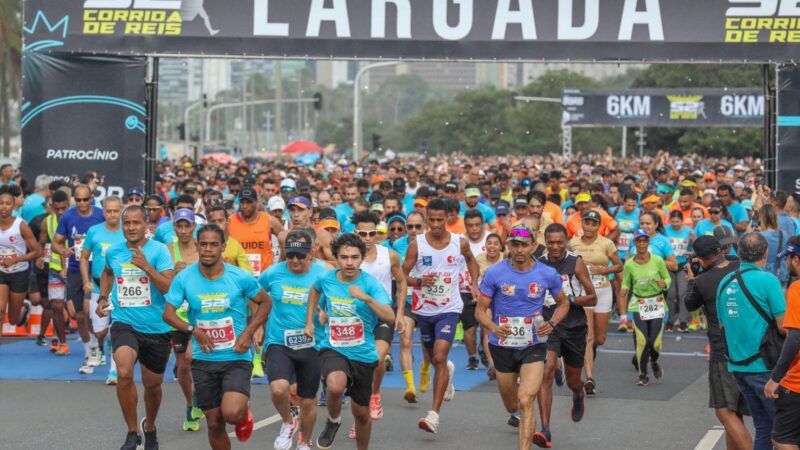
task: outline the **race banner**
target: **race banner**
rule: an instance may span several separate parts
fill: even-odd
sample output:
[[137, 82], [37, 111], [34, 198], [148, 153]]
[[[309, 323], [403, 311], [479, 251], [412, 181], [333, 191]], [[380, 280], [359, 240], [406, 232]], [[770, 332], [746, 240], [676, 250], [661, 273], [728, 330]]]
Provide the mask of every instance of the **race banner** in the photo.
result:
[[640, 89], [614, 90], [579, 90], [569, 89], [563, 91], [562, 98], [564, 124], [571, 126], [616, 127], [620, 126], [675, 127], [763, 127], [764, 123], [765, 101], [763, 93], [756, 90], [738, 89]]
[[145, 85], [146, 59], [139, 57], [82, 56], [61, 55], [26, 52], [24, 56], [25, 76], [24, 80], [21, 125], [23, 147], [21, 169], [31, 180], [41, 174], [49, 175], [69, 182], [90, 170], [95, 171], [105, 181], [96, 194], [101, 198], [110, 195], [121, 196], [131, 188], [144, 186], [146, 128]]
[[794, 0], [601, 0], [583, 0], [152, 0], [25, 0], [25, 48], [94, 54], [244, 56], [309, 58], [411, 59], [507, 61], [530, 60], [574, 61], [742, 61], [751, 62], [790, 61], [797, 57], [797, 44], [800, 40], [800, 4]]
[[785, 192], [800, 194], [800, 100], [800, 69], [794, 64], [778, 66], [776, 83], [777, 99], [777, 144], [776, 151], [777, 189]]

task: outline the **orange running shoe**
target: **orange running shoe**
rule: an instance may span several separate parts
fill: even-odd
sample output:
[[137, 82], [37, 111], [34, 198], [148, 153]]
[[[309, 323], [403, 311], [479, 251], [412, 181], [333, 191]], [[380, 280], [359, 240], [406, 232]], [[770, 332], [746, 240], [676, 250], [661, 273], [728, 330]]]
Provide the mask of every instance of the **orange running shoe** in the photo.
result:
[[56, 356], [66, 356], [70, 355], [70, 350], [68, 344], [64, 343], [60, 343], [55, 353]]
[[236, 424], [235, 429], [235, 433], [239, 441], [244, 442], [248, 440], [251, 436], [253, 432], [254, 423], [254, 419], [252, 414], [249, 408], [246, 415], [243, 420]]

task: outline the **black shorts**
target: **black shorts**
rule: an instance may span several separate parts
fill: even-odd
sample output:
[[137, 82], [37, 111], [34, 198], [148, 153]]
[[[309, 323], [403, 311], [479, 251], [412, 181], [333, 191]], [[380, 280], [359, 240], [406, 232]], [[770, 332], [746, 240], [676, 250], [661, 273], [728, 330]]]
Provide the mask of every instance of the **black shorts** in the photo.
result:
[[[412, 311], [412, 306], [410, 303], [406, 303], [404, 309], [404, 317], [406, 317], [411, 318], [414, 322], [414, 327], [416, 327], [418, 322], [416, 314]], [[393, 305], [392, 308], [395, 314], [396, 317], [397, 314], [397, 309], [396, 305]]]
[[379, 322], [374, 331], [374, 337], [376, 341], [380, 340], [391, 344], [393, 339], [394, 333], [394, 326], [384, 322]]
[[710, 394], [709, 401], [709, 407], [713, 409], [719, 409], [726, 408], [741, 415], [750, 415], [749, 410], [744, 397], [741, 393], [736, 383], [734, 376], [727, 370], [727, 362], [723, 361], [709, 361], [709, 375], [708, 373]]
[[152, 372], [158, 374], [163, 374], [169, 359], [170, 351], [170, 333], [151, 334], [141, 333], [133, 329], [133, 327], [127, 324], [117, 322], [112, 324], [110, 331], [113, 351], [115, 351], [122, 347], [129, 347], [137, 352], [137, 359], [142, 365]]
[[478, 322], [475, 316], [475, 312], [477, 304], [472, 302], [472, 297], [471, 293], [460, 293], [464, 303], [463, 310], [460, 317], [460, 321], [462, 325], [463, 330], [465, 331], [477, 326]]
[[15, 293], [19, 294], [28, 292], [29, 284], [29, 270], [27, 269], [19, 272], [10, 273], [0, 272], [0, 285], [8, 285], [11, 293]]
[[586, 339], [588, 330], [588, 326], [584, 325], [581, 327], [568, 329], [564, 329], [557, 327], [555, 331], [548, 336], [547, 347], [548, 351], [554, 352], [556, 355], [564, 358], [564, 363], [574, 368], [583, 368], [584, 364], [586, 347]]
[[28, 292], [34, 293], [38, 293], [43, 300], [48, 298], [48, 270], [40, 270], [33, 268], [29, 273], [29, 283]]
[[543, 344], [539, 344], [520, 349], [508, 348], [493, 345], [489, 343], [489, 347], [496, 371], [503, 373], [519, 373], [521, 369], [522, 365], [531, 363], [544, 362], [546, 358], [547, 346]]
[[778, 397], [775, 401], [775, 414], [772, 431], [772, 440], [777, 443], [788, 445], [800, 445], [800, 395], [781, 386], [777, 389]]
[[191, 334], [176, 330], [173, 330], [169, 332], [173, 350], [177, 354], [182, 354], [186, 352], [191, 342]]
[[355, 404], [362, 406], [368, 406], [371, 398], [373, 377], [377, 362], [368, 364], [350, 360], [339, 353], [331, 349], [321, 349], [320, 354], [321, 375], [324, 381], [331, 373], [339, 371], [344, 372], [347, 377], [347, 393]]
[[83, 304], [85, 299], [85, 294], [83, 288], [83, 280], [80, 273], [76, 273], [68, 272], [67, 277], [67, 301], [72, 301], [76, 313], [83, 311]]
[[191, 365], [191, 369], [193, 380], [194, 392], [196, 397], [197, 407], [204, 411], [208, 411], [220, 407], [224, 393], [229, 392], [237, 392], [250, 397], [251, 377], [253, 367], [252, 362], [241, 360], [221, 362], [204, 361], [193, 359]]
[[279, 380], [285, 380], [291, 384], [297, 382], [297, 395], [302, 398], [311, 399], [316, 398], [320, 377], [320, 365], [319, 352], [313, 348], [294, 350], [283, 345], [273, 344], [267, 348], [267, 378], [270, 383]]

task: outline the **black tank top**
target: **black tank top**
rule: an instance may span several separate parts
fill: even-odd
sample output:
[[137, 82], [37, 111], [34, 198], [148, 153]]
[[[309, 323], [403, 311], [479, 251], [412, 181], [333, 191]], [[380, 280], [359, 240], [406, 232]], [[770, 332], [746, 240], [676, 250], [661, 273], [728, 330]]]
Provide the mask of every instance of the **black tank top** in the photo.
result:
[[[562, 261], [556, 262], [549, 261], [549, 255], [545, 255], [539, 258], [539, 261], [555, 269], [560, 275], [562, 279], [562, 291], [566, 295], [571, 295], [580, 296], [584, 295], [584, 290], [582, 285], [576, 275], [576, 266], [579, 256], [569, 252]], [[558, 328], [571, 329], [578, 328], [586, 325], [586, 316], [583, 307], [572, 304], [565, 318], [559, 323]], [[551, 319], [556, 308], [555, 304], [548, 306], [546, 301], [543, 310], [543, 315], [547, 320]]]

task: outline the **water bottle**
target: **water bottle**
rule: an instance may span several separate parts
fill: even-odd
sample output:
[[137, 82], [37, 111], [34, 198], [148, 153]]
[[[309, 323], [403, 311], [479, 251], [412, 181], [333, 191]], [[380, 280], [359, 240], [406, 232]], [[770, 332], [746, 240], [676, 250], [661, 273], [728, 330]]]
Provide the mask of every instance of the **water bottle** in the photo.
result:
[[548, 336], [538, 336], [538, 329], [543, 326], [546, 322], [540, 312], [536, 312], [534, 316], [534, 325], [537, 331], [537, 339], [539, 343], [546, 343], [548, 339]]

